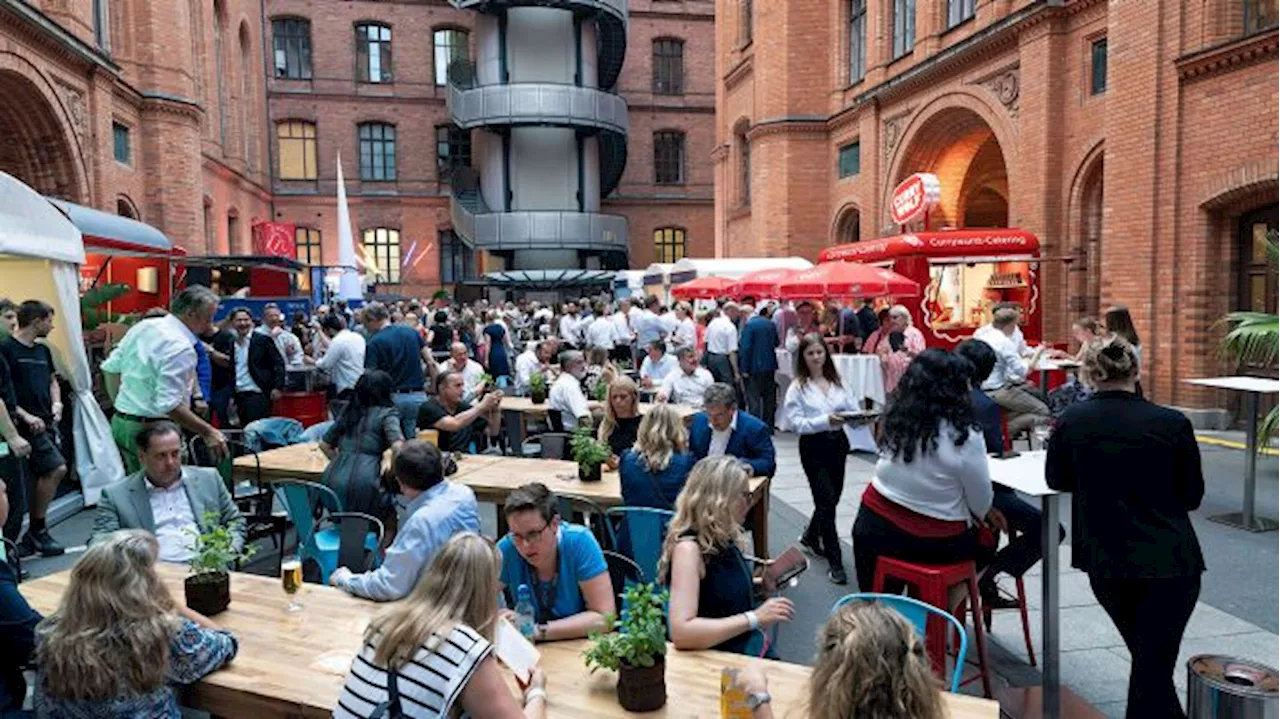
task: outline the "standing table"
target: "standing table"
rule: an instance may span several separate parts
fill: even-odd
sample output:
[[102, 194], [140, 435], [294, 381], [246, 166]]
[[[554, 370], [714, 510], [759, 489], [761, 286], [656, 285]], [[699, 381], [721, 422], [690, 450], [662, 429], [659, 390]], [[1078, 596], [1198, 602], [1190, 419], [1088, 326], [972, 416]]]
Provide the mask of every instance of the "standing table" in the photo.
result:
[[1048, 396], [1048, 378], [1049, 372], [1063, 370], [1069, 372], [1080, 367], [1080, 363], [1070, 359], [1052, 359], [1042, 358], [1034, 368], [1039, 372], [1039, 385], [1041, 392]]
[[1255, 513], [1256, 471], [1257, 447], [1258, 442], [1257, 429], [1260, 399], [1261, 395], [1280, 393], [1280, 380], [1258, 377], [1233, 376], [1187, 380], [1187, 384], [1244, 392], [1248, 394], [1247, 450], [1244, 483], [1242, 512], [1211, 516], [1210, 520], [1252, 532], [1260, 532], [1276, 530], [1278, 526], [1277, 521], [1271, 518], [1257, 517]]

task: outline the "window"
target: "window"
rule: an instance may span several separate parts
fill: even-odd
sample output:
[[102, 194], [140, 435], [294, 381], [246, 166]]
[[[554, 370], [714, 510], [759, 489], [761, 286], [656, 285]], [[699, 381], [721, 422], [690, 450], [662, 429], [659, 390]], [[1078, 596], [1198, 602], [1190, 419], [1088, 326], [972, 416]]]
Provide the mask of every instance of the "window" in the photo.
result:
[[839, 149], [838, 158], [838, 170], [840, 178], [850, 177], [859, 174], [860, 170], [860, 142], [854, 142], [843, 146]]
[[676, 185], [684, 183], [685, 136], [683, 132], [675, 131], [662, 131], [654, 134], [654, 157], [655, 179], [656, 184], [672, 184]]
[[738, 139], [739, 149], [739, 205], [744, 206], [749, 206], [751, 201], [751, 171], [750, 144], [746, 136], [745, 129], [739, 133]]
[[1277, 14], [1277, 8], [1275, 0], [1244, 0], [1244, 34], [1249, 34], [1275, 27], [1280, 19]]
[[396, 159], [395, 126], [383, 123], [365, 123], [358, 126], [361, 180], [370, 181], [394, 181], [396, 177]]
[[751, 43], [753, 39], [753, 0], [739, 0], [739, 43], [741, 47]]
[[130, 131], [128, 127], [118, 122], [112, 122], [113, 138], [113, 145], [114, 159], [118, 162], [126, 164], [131, 164], [131, 144]]
[[445, 283], [456, 283], [475, 278], [474, 252], [451, 231], [441, 231], [438, 236], [440, 251], [440, 282]]
[[434, 61], [435, 85], [444, 87], [448, 82], [450, 65], [454, 62], [460, 60], [469, 61], [469, 35], [466, 30], [454, 29], [442, 29], [434, 31]]
[[896, 60], [911, 52], [914, 45], [915, 35], [915, 0], [892, 0], [892, 59]]
[[93, 0], [91, 9], [94, 38], [95, 45], [100, 49], [107, 52], [111, 50], [108, 10], [108, 0]]
[[365, 23], [356, 26], [357, 81], [372, 83], [387, 83], [392, 81], [392, 62], [391, 29], [388, 25]]
[[446, 125], [436, 127], [438, 173], [441, 181], [450, 182], [457, 169], [470, 167], [472, 154], [471, 147], [471, 133], [454, 125]]
[[[295, 256], [298, 261], [306, 264], [318, 266], [322, 264], [321, 232], [317, 229], [305, 227], [295, 227]], [[306, 292], [311, 290], [311, 272], [307, 270], [297, 275], [298, 290]]]
[[376, 282], [398, 283], [400, 279], [400, 230], [386, 228], [365, 229], [362, 234], [362, 240], [365, 256], [373, 258], [376, 268], [370, 268], [375, 277]]
[[947, 0], [948, 10], [947, 27], [952, 28], [973, 17], [975, 13], [975, 0]]
[[678, 39], [666, 38], [653, 41], [653, 70], [652, 91], [656, 94], [675, 95], [683, 93], [683, 41]]
[[686, 231], [678, 228], [660, 228], [654, 231], [655, 262], [664, 263], [674, 263], [686, 256]]
[[1091, 72], [1090, 91], [1091, 95], [1098, 95], [1105, 92], [1107, 83], [1107, 39], [1104, 37], [1091, 42]]
[[282, 121], [277, 124], [278, 156], [279, 156], [278, 179], [285, 180], [317, 180], [317, 167], [316, 128], [314, 123], [302, 121]]
[[279, 78], [294, 79], [312, 79], [311, 50], [311, 37], [310, 24], [308, 20], [297, 18], [280, 18], [272, 21], [275, 77]]
[[849, 52], [849, 84], [853, 84], [863, 79], [866, 69], [866, 0], [850, 0]]

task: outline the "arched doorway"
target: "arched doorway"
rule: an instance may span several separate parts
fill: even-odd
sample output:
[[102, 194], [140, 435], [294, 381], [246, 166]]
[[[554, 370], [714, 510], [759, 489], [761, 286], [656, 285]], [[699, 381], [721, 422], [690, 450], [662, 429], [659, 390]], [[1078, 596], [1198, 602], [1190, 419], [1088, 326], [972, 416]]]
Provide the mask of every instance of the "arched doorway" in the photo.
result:
[[844, 244], [857, 242], [861, 239], [860, 230], [861, 223], [859, 209], [852, 207], [847, 207], [840, 215], [836, 225], [835, 240], [833, 244]]
[[941, 201], [930, 215], [930, 226], [934, 228], [1008, 226], [1008, 175], [1001, 146], [993, 130], [981, 116], [969, 108], [955, 107], [937, 112], [914, 131], [898, 165], [897, 173], [889, 189], [913, 173], [930, 172], [937, 175], [942, 187]]
[[0, 70], [0, 138], [0, 170], [12, 175], [42, 194], [74, 202], [84, 202], [74, 153], [68, 141], [67, 130], [60, 121], [58, 113], [29, 79], [13, 71]]
[[1101, 308], [1101, 258], [1104, 196], [1104, 157], [1100, 148], [1092, 158], [1086, 161], [1073, 194], [1072, 220], [1069, 227], [1071, 254], [1075, 259], [1068, 268], [1068, 285], [1069, 309], [1074, 317], [1088, 316], [1097, 317]]

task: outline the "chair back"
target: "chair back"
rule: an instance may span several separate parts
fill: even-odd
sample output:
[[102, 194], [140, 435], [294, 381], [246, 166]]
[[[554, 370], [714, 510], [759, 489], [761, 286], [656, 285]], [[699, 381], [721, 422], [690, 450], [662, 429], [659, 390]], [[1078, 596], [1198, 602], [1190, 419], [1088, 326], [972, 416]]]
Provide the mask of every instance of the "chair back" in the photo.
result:
[[551, 429], [555, 432], [561, 433], [565, 432], [565, 427], [561, 411], [557, 409], [552, 408], [548, 410], [547, 417]]
[[[331, 512], [327, 518], [338, 526], [339, 542], [337, 563], [357, 574], [369, 571], [377, 565], [379, 553], [385, 530], [383, 523], [375, 517], [361, 512]], [[376, 536], [376, 542], [370, 540], [370, 535]], [[376, 549], [370, 550], [371, 543]]]
[[675, 516], [673, 511], [647, 507], [613, 507], [604, 511], [607, 518], [606, 526], [610, 539], [610, 547], [631, 559], [638, 565], [643, 574], [644, 581], [656, 581], [658, 567], [669, 522]]
[[323, 421], [306, 428], [300, 435], [300, 443], [312, 443], [319, 442], [328, 431], [334, 424], [333, 420]]
[[602, 550], [607, 565], [615, 598], [620, 605], [622, 592], [630, 585], [644, 582], [643, 573], [638, 565], [628, 557], [611, 550]]
[[304, 431], [302, 423], [295, 419], [284, 417], [269, 417], [251, 422], [245, 426], [245, 443], [257, 451], [281, 447], [298, 443]]
[[319, 520], [327, 514], [342, 512], [342, 504], [337, 494], [327, 486], [318, 483], [298, 480], [278, 480], [272, 485], [278, 496], [282, 497], [290, 521], [294, 524], [297, 535], [298, 545], [310, 551], [315, 551], [315, 538], [319, 525]]
[[21, 559], [16, 543], [6, 538], [0, 537], [0, 562], [5, 562], [9, 564], [13, 570], [16, 582], [20, 584], [22, 580]]
[[605, 510], [597, 503], [587, 498], [576, 495], [564, 493], [556, 493], [558, 504], [557, 509], [560, 517], [566, 520], [586, 526], [591, 530], [597, 541], [603, 547], [611, 546], [609, 536]]
[[[856, 601], [880, 601], [895, 610], [910, 622], [915, 628], [920, 640], [924, 641], [928, 621], [931, 616], [950, 623], [959, 637], [959, 646], [949, 691], [953, 693], [958, 693], [967, 654], [968, 640], [964, 625], [955, 617], [948, 612], [916, 599], [899, 595], [876, 593], [854, 593], [845, 596], [836, 601], [831, 610], [832, 614], [841, 606]], [[939, 671], [946, 671], [943, 666]]]
[[233, 468], [233, 460], [238, 457], [252, 456], [255, 468], [250, 482], [256, 489], [259, 485], [261, 474], [260, 458], [257, 451], [250, 445], [244, 441], [228, 438], [227, 441], [228, 454], [216, 463], [202, 436], [191, 437], [188, 447], [188, 461], [197, 466], [215, 468], [230, 493], [235, 497], [236, 491]]
[[569, 458], [570, 439], [571, 435], [562, 431], [543, 433], [537, 436], [540, 448], [540, 458], [561, 460]]

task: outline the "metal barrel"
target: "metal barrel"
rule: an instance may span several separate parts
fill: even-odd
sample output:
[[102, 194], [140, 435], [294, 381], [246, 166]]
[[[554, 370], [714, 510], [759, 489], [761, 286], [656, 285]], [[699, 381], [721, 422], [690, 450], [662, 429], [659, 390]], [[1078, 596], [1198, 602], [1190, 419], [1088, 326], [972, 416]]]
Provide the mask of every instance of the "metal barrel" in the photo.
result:
[[1188, 679], [1187, 686], [1188, 719], [1280, 719], [1280, 676], [1274, 668], [1246, 660], [1217, 655], [1196, 655], [1187, 662]]

